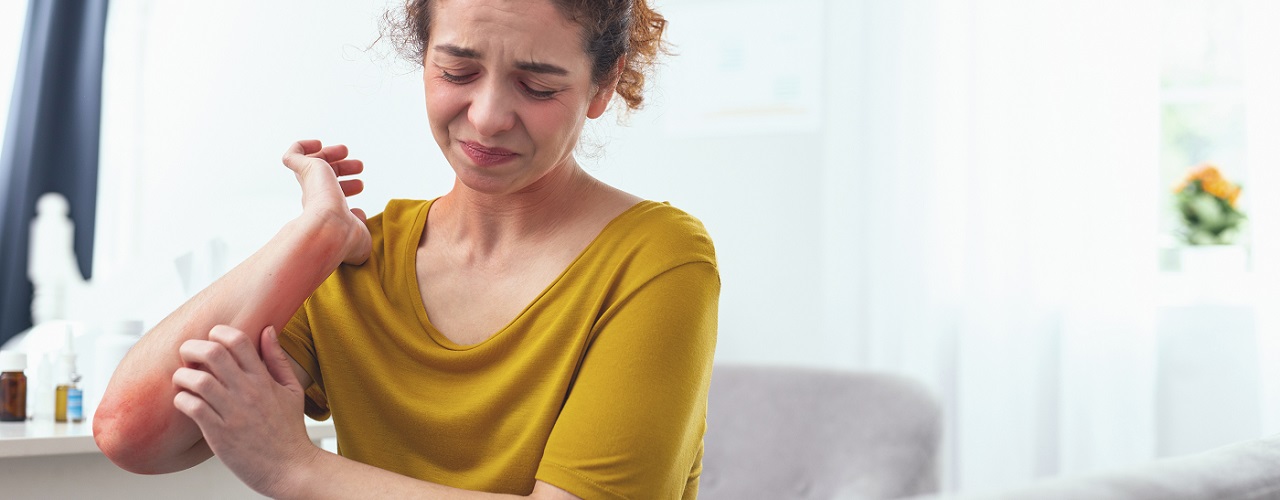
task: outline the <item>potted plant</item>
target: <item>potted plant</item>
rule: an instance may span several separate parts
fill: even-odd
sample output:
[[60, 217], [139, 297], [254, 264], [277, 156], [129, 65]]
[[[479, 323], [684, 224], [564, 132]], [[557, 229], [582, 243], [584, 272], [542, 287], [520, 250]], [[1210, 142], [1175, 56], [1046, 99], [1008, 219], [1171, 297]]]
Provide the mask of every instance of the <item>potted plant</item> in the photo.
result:
[[1181, 266], [1184, 271], [1211, 268], [1215, 270], [1243, 270], [1245, 266], [1245, 250], [1236, 244], [1247, 217], [1237, 205], [1242, 187], [1227, 180], [1215, 165], [1203, 164], [1191, 170], [1173, 189], [1175, 206], [1180, 218], [1181, 226], [1178, 236], [1186, 245], [1180, 253]]

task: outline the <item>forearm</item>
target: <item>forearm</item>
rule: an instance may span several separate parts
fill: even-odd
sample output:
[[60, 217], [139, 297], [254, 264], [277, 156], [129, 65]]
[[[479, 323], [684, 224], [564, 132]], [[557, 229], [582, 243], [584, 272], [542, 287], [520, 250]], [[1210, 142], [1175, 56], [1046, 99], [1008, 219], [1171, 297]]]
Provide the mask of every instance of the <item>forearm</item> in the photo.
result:
[[289, 499], [375, 499], [388, 498], [448, 500], [490, 500], [528, 498], [540, 498], [538, 489], [547, 489], [545, 484], [539, 483], [532, 496], [526, 497], [517, 495], [480, 492], [449, 487], [412, 478], [342, 457], [316, 448], [311, 457], [284, 476], [285, 484], [279, 485], [278, 491], [262, 492], [274, 498]]
[[340, 225], [322, 217], [305, 216], [289, 223], [264, 247], [162, 321], [132, 348], [114, 373], [94, 418], [94, 435], [98, 445], [111, 460], [124, 469], [139, 473], [164, 473], [188, 468], [212, 456], [195, 423], [174, 408], [173, 401], [177, 392], [172, 383], [172, 375], [182, 364], [178, 351], [180, 344], [191, 339], [205, 339], [214, 325], [226, 324], [256, 336], [269, 324], [280, 330], [301, 304], [340, 263], [345, 238]]

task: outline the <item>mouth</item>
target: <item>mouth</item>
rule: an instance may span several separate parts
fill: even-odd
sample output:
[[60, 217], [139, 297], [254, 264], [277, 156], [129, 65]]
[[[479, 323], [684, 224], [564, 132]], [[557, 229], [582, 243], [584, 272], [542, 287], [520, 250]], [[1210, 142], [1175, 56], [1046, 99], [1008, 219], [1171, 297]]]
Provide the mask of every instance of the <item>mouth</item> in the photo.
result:
[[506, 162], [517, 157], [517, 153], [503, 148], [493, 147], [488, 147], [475, 142], [465, 141], [459, 141], [461, 148], [465, 155], [479, 166], [491, 166]]

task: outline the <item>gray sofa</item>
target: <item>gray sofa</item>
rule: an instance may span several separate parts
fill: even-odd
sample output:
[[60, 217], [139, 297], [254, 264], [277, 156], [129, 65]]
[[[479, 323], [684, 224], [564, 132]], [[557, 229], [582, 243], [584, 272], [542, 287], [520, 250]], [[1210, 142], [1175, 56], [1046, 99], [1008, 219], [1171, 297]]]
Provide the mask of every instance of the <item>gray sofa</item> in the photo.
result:
[[1053, 478], [1012, 490], [986, 494], [970, 494], [929, 497], [934, 499], [1067, 500], [1083, 499], [1094, 500], [1181, 500], [1280, 499], [1280, 435], [1233, 444], [1196, 454], [1158, 460], [1134, 467], [1094, 474]]
[[937, 459], [941, 433], [941, 409], [935, 400], [920, 384], [899, 376], [877, 373], [718, 364], [714, 369], [709, 396], [708, 423], [699, 498], [703, 500], [748, 500], [898, 498], [937, 491]]
[[880, 499], [912, 497], [917, 499], [1084, 500], [1123, 500], [1280, 499], [1280, 435], [1230, 445], [1201, 453], [1154, 461], [1134, 467], [1094, 474], [1053, 478], [1007, 491], [936, 495], [942, 411], [934, 398], [919, 384], [899, 376], [876, 373], [721, 364], [714, 369], [709, 397], [708, 425], [700, 495], [701, 500]]

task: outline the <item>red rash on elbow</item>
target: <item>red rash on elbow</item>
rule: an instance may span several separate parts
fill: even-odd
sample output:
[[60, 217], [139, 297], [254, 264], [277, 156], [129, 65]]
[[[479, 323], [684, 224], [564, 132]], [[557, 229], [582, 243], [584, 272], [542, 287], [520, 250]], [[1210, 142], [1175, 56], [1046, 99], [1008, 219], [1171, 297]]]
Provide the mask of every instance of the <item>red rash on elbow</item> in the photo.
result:
[[[173, 415], [176, 411], [172, 406], [172, 397], [175, 393], [174, 387], [164, 381], [156, 381], [132, 387], [117, 392], [103, 402], [96, 412], [93, 421], [93, 432], [96, 443], [108, 458], [123, 468], [130, 469], [127, 465], [131, 457], [147, 457], [162, 447], [166, 432], [173, 425]], [[167, 400], [157, 401], [162, 395], [167, 395]]]

